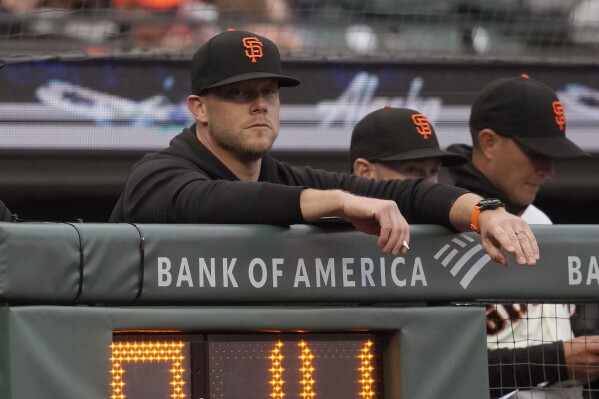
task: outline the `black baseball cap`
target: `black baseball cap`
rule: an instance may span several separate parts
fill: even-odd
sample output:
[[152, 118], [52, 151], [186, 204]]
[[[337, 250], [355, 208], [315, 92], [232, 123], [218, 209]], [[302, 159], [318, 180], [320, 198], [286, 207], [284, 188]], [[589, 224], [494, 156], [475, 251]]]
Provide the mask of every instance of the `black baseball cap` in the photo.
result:
[[197, 95], [207, 89], [247, 80], [262, 78], [278, 78], [280, 86], [289, 87], [299, 85], [299, 80], [282, 75], [280, 55], [277, 46], [269, 39], [250, 32], [230, 29], [213, 37], [194, 54], [191, 65], [191, 73], [192, 93]]
[[565, 136], [566, 126], [563, 105], [556, 95], [548, 86], [525, 75], [519, 77], [504, 78], [493, 81], [484, 87], [472, 106], [470, 118], [470, 127], [477, 131], [488, 128], [503, 136], [511, 138], [521, 145], [537, 153], [553, 158], [572, 158], [590, 156]]
[[440, 158], [443, 166], [457, 166], [467, 162], [467, 158], [459, 154], [441, 150], [434, 130], [427, 117], [415, 110], [404, 108], [393, 108], [387, 107], [370, 113], [360, 120], [355, 126], [352, 134], [350, 148], [350, 156], [352, 165], [357, 158], [363, 158], [371, 162], [382, 161], [400, 161], [434, 157]]

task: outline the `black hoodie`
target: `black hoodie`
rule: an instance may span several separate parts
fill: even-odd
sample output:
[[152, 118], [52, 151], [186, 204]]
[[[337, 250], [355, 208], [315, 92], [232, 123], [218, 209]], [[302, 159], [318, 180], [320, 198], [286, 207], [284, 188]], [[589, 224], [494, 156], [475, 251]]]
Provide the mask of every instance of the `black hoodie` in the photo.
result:
[[133, 168], [126, 182], [124, 190], [110, 217], [110, 222], [169, 223], [228, 223], [243, 224], [247, 223], [285, 225], [305, 222], [300, 209], [300, 193], [304, 188], [327, 189], [339, 189], [369, 197], [394, 200], [408, 223], [437, 224], [452, 228], [449, 218], [449, 211], [456, 199], [468, 191], [449, 185], [435, 184], [419, 179], [377, 181], [348, 174], [333, 173], [308, 167], [295, 167], [276, 160], [269, 155], [263, 156], [259, 182], [242, 182], [196, 138], [194, 125], [174, 138], [167, 149], [144, 156]]
[[[527, 207], [527, 205], [518, 205], [509, 200], [504, 193], [498, 190], [470, 161], [465, 164], [455, 167], [449, 168], [450, 177], [454, 180], [456, 186], [463, 188], [487, 198], [499, 198], [506, 206], [506, 210], [511, 213], [517, 215], [521, 215]], [[449, 146], [446, 150], [464, 155], [470, 160], [472, 159], [472, 147], [461, 144], [455, 144]]]

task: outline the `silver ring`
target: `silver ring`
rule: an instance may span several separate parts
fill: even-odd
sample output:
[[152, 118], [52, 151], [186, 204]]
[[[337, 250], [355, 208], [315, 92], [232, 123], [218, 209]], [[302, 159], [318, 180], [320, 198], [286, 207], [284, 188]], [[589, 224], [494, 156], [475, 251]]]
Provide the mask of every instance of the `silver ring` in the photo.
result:
[[402, 246], [406, 248], [408, 250], [410, 249], [406, 241], [404, 239]]
[[525, 232], [521, 230], [517, 231], [515, 233], [516, 236], [521, 234], [525, 234]]

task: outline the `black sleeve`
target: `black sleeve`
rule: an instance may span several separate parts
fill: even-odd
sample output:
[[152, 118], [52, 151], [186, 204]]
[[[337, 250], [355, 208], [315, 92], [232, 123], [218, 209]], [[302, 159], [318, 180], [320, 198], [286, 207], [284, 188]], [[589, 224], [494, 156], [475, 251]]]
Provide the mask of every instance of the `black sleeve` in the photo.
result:
[[127, 181], [124, 191], [111, 216], [110, 222], [169, 223], [248, 223], [286, 225], [304, 222], [300, 206], [300, 195], [303, 188], [328, 189], [338, 189], [370, 197], [394, 200], [409, 223], [428, 224], [438, 224], [452, 228], [449, 218], [449, 211], [456, 198], [468, 191], [448, 185], [434, 184], [421, 179], [378, 181], [362, 178], [352, 175], [335, 173], [307, 168], [296, 168], [280, 163], [276, 164], [276, 172], [272, 172], [268, 182], [243, 182], [220, 179], [214, 180], [184, 160], [154, 154], [143, 159], [134, 167]]
[[488, 351], [489, 375], [489, 385], [492, 398], [503, 396], [517, 389], [528, 389], [544, 382], [552, 383], [568, 380], [568, 373], [564, 361], [563, 344], [560, 340], [556, 342], [523, 348], [509, 349], [505, 348]]
[[307, 168], [296, 168], [296, 183], [312, 188], [325, 189], [337, 188], [360, 195], [369, 197], [394, 200], [398, 205], [399, 209], [408, 222], [412, 224], [438, 224], [453, 229], [449, 217], [450, 210], [457, 198], [470, 191], [450, 185], [431, 183], [421, 178], [417, 179], [391, 180], [378, 181], [373, 179], [364, 178], [349, 174], [335, 173]]
[[578, 303], [575, 308], [576, 310], [575, 314], [571, 319], [572, 329], [575, 336], [595, 335], [599, 334], [599, 303], [593, 302], [588, 302], [584, 303]]
[[303, 188], [263, 182], [259, 183], [221, 180], [212, 180], [202, 172], [181, 161], [156, 157], [146, 157], [134, 167], [128, 179], [123, 192], [110, 218], [110, 222], [167, 223], [247, 223], [285, 225], [303, 222], [300, 206], [300, 194]]
[[[577, 303], [575, 315], [571, 319], [572, 330], [575, 336], [595, 335], [599, 334], [599, 303], [593, 302]], [[583, 398], [599, 399], [599, 378], [583, 387]]]
[[1, 200], [0, 202], [0, 221], [11, 222], [12, 220], [12, 215], [10, 211]]

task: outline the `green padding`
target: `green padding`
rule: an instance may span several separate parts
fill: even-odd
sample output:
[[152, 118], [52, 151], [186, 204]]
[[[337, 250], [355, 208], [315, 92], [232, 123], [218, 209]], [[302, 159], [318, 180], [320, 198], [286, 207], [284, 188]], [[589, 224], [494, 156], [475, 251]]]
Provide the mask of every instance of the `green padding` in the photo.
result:
[[386, 399], [408, 398], [413, 399], [488, 399], [488, 386], [484, 308], [452, 307], [425, 308], [329, 307], [320, 308], [294, 307], [211, 307], [148, 308], [136, 307], [117, 308], [85, 307], [25, 306], [0, 308], [0, 397], [4, 399], [106, 399], [110, 397], [110, 347], [113, 330], [180, 330], [188, 332], [249, 332], [272, 331], [293, 332], [298, 330], [312, 332], [372, 331], [385, 332], [394, 338], [384, 353], [386, 373], [384, 379]]
[[[288, 228], [263, 225], [148, 225], [110, 224], [22, 224], [0, 223], [0, 299], [12, 303], [144, 304], [277, 303], [335, 302], [364, 303], [440, 300], [482, 300], [486, 299], [570, 301], [599, 299], [599, 225], [566, 226], [533, 226], [541, 251], [541, 259], [535, 267], [518, 266], [514, 261], [506, 268], [492, 262], [482, 249], [479, 236], [474, 233], [455, 234], [436, 226], [412, 226], [409, 252], [404, 256], [383, 256], [377, 248], [376, 238], [356, 231], [346, 224], [312, 225], [295, 225]], [[80, 280], [80, 264], [84, 275]]]
[[140, 290], [141, 281], [142, 253], [140, 249], [140, 233], [133, 225], [127, 225], [82, 224], [77, 226], [81, 234], [83, 243], [85, 262], [82, 290], [78, 303], [130, 303], [134, 301]]
[[78, 234], [72, 226], [67, 224], [28, 224], [0, 223], [0, 298], [6, 302], [39, 302], [43, 303], [70, 302], [76, 298], [79, 290], [79, 269], [80, 263]]

